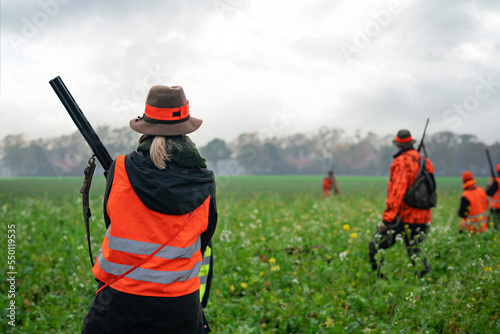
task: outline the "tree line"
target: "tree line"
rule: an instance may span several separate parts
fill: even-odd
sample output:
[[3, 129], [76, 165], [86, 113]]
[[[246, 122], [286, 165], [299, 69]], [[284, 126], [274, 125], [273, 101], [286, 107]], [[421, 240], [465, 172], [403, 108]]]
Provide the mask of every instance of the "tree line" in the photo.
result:
[[[218, 174], [229, 175], [250, 175], [263, 174], [272, 175], [295, 174], [324, 175], [331, 169], [338, 175], [387, 175], [389, 167], [397, 150], [392, 143], [393, 135], [380, 136], [370, 132], [363, 134], [358, 130], [354, 136], [348, 136], [343, 129], [323, 127], [312, 133], [300, 133], [278, 137], [264, 137], [258, 133], [243, 133], [229, 143], [217, 137], [199, 148], [202, 155], [206, 157], [208, 166]], [[92, 153], [79, 131], [71, 134], [47, 139], [28, 140], [21, 134], [7, 136], [0, 142], [0, 176], [82, 176], [83, 169]], [[489, 176], [490, 172], [485, 153], [486, 148], [490, 151], [494, 164], [500, 162], [500, 142], [487, 146], [474, 135], [454, 133], [450, 131], [442, 131], [426, 137], [425, 148], [435, 167], [437, 176], [457, 176], [467, 169], [478, 176]], [[115, 129], [103, 125], [95, 130], [113, 158], [135, 150], [139, 135], [126, 127]]]

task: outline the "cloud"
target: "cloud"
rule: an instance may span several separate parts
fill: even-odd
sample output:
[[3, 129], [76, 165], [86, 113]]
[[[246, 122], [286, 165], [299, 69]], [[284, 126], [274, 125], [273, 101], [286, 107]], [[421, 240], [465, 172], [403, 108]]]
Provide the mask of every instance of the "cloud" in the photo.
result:
[[[342, 127], [349, 131], [360, 130], [390, 135], [398, 128], [413, 126], [419, 131], [428, 116], [436, 128], [477, 134], [480, 139], [491, 143], [499, 139], [490, 119], [498, 109], [500, 88], [494, 84], [488, 98], [480, 99], [469, 114], [453, 112], [454, 104], [472, 103], [480, 79], [493, 75], [493, 84], [500, 80], [499, 50], [500, 6], [497, 1], [355, 1], [265, 1], [261, 0], [163, 1], [78, 1], [64, 0], [14, 1], [2, 1], [2, 43], [0, 137], [13, 133], [26, 133], [31, 138], [63, 134], [75, 129], [47, 82], [56, 75], [61, 76], [92, 124], [122, 127], [132, 118], [142, 114], [145, 97], [150, 86], [156, 84], [183, 85], [191, 103], [192, 113], [206, 121], [197, 135], [203, 143], [217, 136], [230, 141], [242, 132], [261, 132], [267, 135], [315, 131], [323, 125]], [[11, 116], [15, 114], [28, 121], [20, 123]]]

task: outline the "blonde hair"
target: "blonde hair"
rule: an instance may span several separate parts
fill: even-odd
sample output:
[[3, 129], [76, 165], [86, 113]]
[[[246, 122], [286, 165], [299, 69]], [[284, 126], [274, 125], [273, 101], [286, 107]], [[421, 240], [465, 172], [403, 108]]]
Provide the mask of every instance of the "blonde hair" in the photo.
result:
[[162, 170], [166, 168], [166, 162], [170, 161], [172, 156], [170, 153], [173, 147], [180, 149], [181, 147], [179, 140], [180, 137], [176, 137], [154, 136], [150, 149], [150, 157], [153, 162], [158, 169]]

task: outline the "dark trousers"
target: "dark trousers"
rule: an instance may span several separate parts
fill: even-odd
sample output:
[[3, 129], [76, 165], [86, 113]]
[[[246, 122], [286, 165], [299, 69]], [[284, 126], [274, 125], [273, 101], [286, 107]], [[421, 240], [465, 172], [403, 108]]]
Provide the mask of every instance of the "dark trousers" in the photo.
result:
[[[183, 334], [204, 333], [202, 324], [203, 316], [200, 302], [199, 291], [181, 297], [152, 297], [129, 294], [118, 291], [108, 286], [102, 290], [96, 295], [84, 320], [82, 334], [115, 334], [170, 333]], [[100, 281], [98, 287], [104, 285]]]
[[[416, 266], [415, 258], [419, 257], [420, 251], [419, 246], [425, 239], [425, 237], [429, 230], [429, 224], [409, 224], [401, 222], [398, 225], [383, 232], [377, 231], [373, 236], [369, 244], [369, 259], [373, 270], [377, 270], [380, 274], [380, 267], [383, 262], [383, 257], [379, 264], [375, 258], [375, 256], [380, 249], [387, 249], [391, 247], [396, 243], [396, 239], [398, 235], [401, 236], [405, 244], [408, 255], [413, 265]], [[426, 258], [423, 259], [424, 269], [419, 275], [419, 277], [423, 277], [426, 273], [430, 272], [430, 266], [429, 266]]]

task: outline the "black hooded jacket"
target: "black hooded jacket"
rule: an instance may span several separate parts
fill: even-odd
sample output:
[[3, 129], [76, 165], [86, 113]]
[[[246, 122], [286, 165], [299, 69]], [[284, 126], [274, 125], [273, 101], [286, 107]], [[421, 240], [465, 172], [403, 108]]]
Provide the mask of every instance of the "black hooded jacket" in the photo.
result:
[[[201, 236], [201, 249], [203, 253], [215, 230], [217, 219], [217, 212], [215, 196], [215, 182], [213, 172], [209, 169], [198, 167], [187, 168], [179, 166], [172, 162], [166, 164], [166, 168], [162, 170], [157, 169], [145, 151], [129, 153], [125, 158], [125, 167], [131, 184], [136, 194], [145, 206], [149, 209], [160, 213], [172, 215], [181, 215], [191, 212], [202, 204], [210, 194], [211, 198], [209, 209], [209, 222], [207, 230]], [[107, 202], [112, 186], [114, 174], [115, 163], [113, 162], [108, 174], [103, 206], [106, 229], [111, 222], [106, 210]]]

